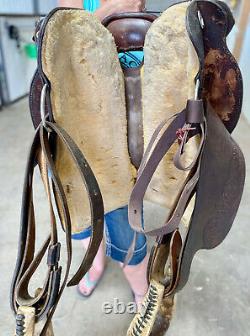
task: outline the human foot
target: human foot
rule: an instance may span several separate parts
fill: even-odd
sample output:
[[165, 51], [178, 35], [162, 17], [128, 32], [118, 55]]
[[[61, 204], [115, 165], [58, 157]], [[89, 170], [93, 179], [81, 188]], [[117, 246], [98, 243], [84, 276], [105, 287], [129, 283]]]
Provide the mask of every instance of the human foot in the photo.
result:
[[137, 304], [138, 310], [141, 308], [143, 301], [144, 297], [146, 294], [148, 289], [147, 272], [147, 268], [148, 264], [149, 256], [147, 255], [140, 264], [131, 266], [129, 265], [125, 266], [123, 269], [124, 274], [128, 281], [132, 290], [135, 302]]
[[79, 294], [84, 297], [89, 297], [93, 292], [96, 288], [101, 279], [104, 272], [104, 268], [101, 270], [97, 270], [93, 265], [90, 270], [82, 279], [79, 283], [77, 289]]
[[134, 302], [136, 303], [138, 313], [140, 311], [143, 305], [143, 303], [146, 293], [142, 295], [140, 294], [133, 293], [134, 298]]
[[[104, 271], [105, 269], [106, 260], [104, 242], [102, 241], [96, 256], [93, 262], [93, 264], [89, 271], [83, 278], [79, 283], [77, 288], [79, 294], [85, 297], [89, 297], [93, 292], [97, 286], [101, 279]], [[85, 249], [88, 247], [90, 240], [89, 238], [82, 240], [82, 244]]]

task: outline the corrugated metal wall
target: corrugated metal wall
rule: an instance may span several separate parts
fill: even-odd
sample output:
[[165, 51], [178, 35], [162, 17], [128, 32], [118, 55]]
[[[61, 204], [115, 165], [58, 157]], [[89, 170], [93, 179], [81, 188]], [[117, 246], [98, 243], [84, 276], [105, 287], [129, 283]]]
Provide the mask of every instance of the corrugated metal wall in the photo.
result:
[[33, 14], [34, 11], [33, 0], [0, 0], [0, 14]]
[[[36, 59], [31, 59], [25, 54], [24, 45], [31, 42], [31, 40], [34, 30], [36, 18], [1, 17], [0, 15], [0, 44], [2, 59], [1, 65], [2, 69], [2, 75], [1, 82], [3, 98], [5, 104], [9, 103], [28, 93], [31, 79], [36, 67]], [[8, 32], [8, 28], [13, 25], [18, 29], [21, 39], [19, 47], [16, 40], [10, 39]]]
[[57, 6], [57, 0], [0, 0], [0, 15], [3, 14], [44, 14], [48, 13], [51, 9]]
[[45, 0], [47, 1], [41, 0], [34, 0], [38, 3], [38, 7], [37, 5], [39, 12], [40, 13], [45, 13], [45, 14], [49, 12], [49, 11], [57, 6], [57, 0]]

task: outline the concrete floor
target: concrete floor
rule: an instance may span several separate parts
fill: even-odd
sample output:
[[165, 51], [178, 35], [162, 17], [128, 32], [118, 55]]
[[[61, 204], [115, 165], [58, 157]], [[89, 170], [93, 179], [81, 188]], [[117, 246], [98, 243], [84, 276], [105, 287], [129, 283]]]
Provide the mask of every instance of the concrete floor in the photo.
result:
[[[249, 223], [250, 181], [248, 177], [241, 207], [234, 225], [228, 237], [221, 246], [212, 251], [202, 251], [198, 253], [194, 260], [189, 283], [178, 296], [176, 313], [168, 333], [169, 336], [233, 336], [237, 335], [244, 336], [249, 335], [250, 325], [250, 291], [249, 284], [250, 272]], [[26, 99], [0, 112], [0, 132], [1, 136], [0, 153], [0, 178], [1, 182], [0, 205], [1, 220], [0, 225], [1, 238], [0, 253], [0, 300], [1, 304], [0, 325], [0, 336], [13, 335], [14, 320], [9, 308], [9, 289], [17, 251], [17, 240], [19, 228], [19, 219], [21, 195], [26, 155], [33, 131], [28, 111]], [[101, 308], [103, 302], [113, 302], [114, 296], [124, 302], [132, 301], [131, 293], [120, 269], [114, 262], [110, 262], [105, 275], [97, 290], [89, 300], [82, 300], [78, 297], [74, 288], [66, 289], [54, 319], [55, 334], [68, 336], [97, 335], [107, 336], [124, 335], [131, 319], [132, 315], [105, 315]], [[234, 136], [240, 144], [246, 157], [248, 176], [250, 167], [250, 127], [242, 118]], [[39, 204], [40, 234], [45, 234], [46, 218], [46, 208], [43, 202], [43, 195], [37, 193], [36, 200]], [[74, 244], [74, 270], [79, 263], [83, 252], [79, 244]], [[43, 187], [38, 185], [38, 192]], [[155, 214], [151, 208], [151, 216]]]

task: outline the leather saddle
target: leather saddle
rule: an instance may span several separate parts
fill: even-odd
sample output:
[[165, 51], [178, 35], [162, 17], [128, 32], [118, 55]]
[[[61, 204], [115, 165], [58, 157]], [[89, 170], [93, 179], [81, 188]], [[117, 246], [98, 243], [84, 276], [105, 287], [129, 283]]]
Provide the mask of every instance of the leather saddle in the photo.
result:
[[[35, 37], [38, 48], [38, 69], [31, 84], [30, 99], [31, 116], [36, 130], [29, 155], [24, 184], [18, 257], [11, 290], [11, 305], [16, 317], [16, 335], [28, 335], [27, 330], [34, 330], [42, 323], [39, 335], [48, 335], [52, 317], [65, 287], [77, 284], [90, 268], [102, 239], [104, 213], [129, 202], [129, 223], [135, 231], [156, 237], [156, 243], [152, 251], [148, 269], [149, 289], [143, 308], [134, 318], [128, 331], [128, 335], [160, 335], [162, 331], [157, 330], [157, 319], [170, 319], [174, 295], [183, 288], [188, 280], [191, 264], [195, 253], [201, 249], [212, 249], [222, 242], [231, 228], [239, 206], [244, 186], [245, 166], [243, 155], [231, 135], [240, 117], [242, 101], [242, 78], [238, 65], [226, 46], [226, 39], [235, 22], [225, 2], [214, 0], [194, 0], [190, 1], [170, 1], [169, 6], [159, 18], [152, 13], [129, 13], [114, 15], [105, 19], [102, 27], [93, 16], [81, 10], [63, 8], [52, 11], [38, 26]], [[49, 235], [39, 251], [35, 254], [35, 218], [33, 194], [33, 177], [35, 169], [39, 169], [47, 195], [51, 222]], [[72, 256], [71, 235], [84, 227], [74, 227], [76, 220], [83, 222], [89, 218], [80, 212], [83, 201], [88, 204], [92, 235], [90, 245], [78, 270], [69, 282], [68, 278]], [[166, 205], [170, 210], [168, 217], [161, 227], [143, 228], [141, 215], [144, 197], [153, 202]], [[48, 269], [44, 285], [31, 295], [28, 288], [30, 280], [46, 253]], [[144, 51], [144, 62], [135, 67], [121, 70], [116, 53], [126, 55], [133, 51]], [[67, 261], [63, 279], [61, 278], [60, 253], [61, 246], [57, 234], [56, 211], [64, 230], [67, 249]], [[102, 143], [108, 129], [111, 145]], [[184, 57], [191, 69], [183, 69]], [[112, 194], [112, 185], [116, 193], [108, 198], [108, 191]], [[90, 67], [93, 58], [97, 69]]]

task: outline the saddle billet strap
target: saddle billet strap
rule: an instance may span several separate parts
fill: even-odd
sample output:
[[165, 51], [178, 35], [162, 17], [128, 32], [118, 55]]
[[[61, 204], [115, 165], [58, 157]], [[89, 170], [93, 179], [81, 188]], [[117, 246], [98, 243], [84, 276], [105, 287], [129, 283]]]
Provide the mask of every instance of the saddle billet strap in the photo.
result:
[[[33, 209], [33, 198], [32, 194], [33, 182], [33, 174], [36, 161], [39, 160], [38, 155], [41, 149], [39, 129], [38, 129], [35, 135], [29, 156], [24, 187], [22, 206], [21, 226], [18, 257], [14, 276], [12, 284], [12, 290], [11, 294], [12, 308], [16, 314], [19, 305], [25, 305], [29, 306], [34, 305], [37, 309], [37, 313], [36, 318], [39, 319], [46, 315], [54, 304], [53, 300], [59, 288], [61, 268], [58, 266], [60, 245], [57, 240], [55, 219], [52, 208], [50, 203], [51, 223], [51, 233], [44, 243], [36, 256], [34, 258], [35, 240], [35, 221]], [[33, 274], [34, 273], [46, 252], [47, 248], [49, 248], [48, 259], [48, 270], [45, 282], [43, 288], [38, 291], [34, 297], [29, 295], [28, 288], [29, 282]], [[68, 224], [70, 218], [67, 216], [64, 221]], [[49, 204], [51, 201], [50, 195], [48, 196]], [[49, 189], [48, 184], [45, 189]]]
[[55, 132], [59, 139], [64, 142], [72, 157], [81, 175], [82, 179], [87, 191], [90, 204], [91, 216], [91, 221], [92, 233], [90, 241], [89, 247], [86, 252], [85, 256], [78, 270], [72, 279], [69, 281], [68, 286], [73, 286], [77, 285], [82, 278], [88, 271], [91, 266], [96, 255], [103, 236], [104, 220], [104, 208], [103, 201], [100, 189], [98, 183], [90, 166], [80, 150], [77, 146], [73, 140], [66, 132], [66, 131], [56, 124], [57, 123], [47, 122], [46, 125]]
[[176, 114], [172, 116], [172, 117], [162, 121], [157, 127], [154, 132], [147, 147], [145, 151], [139, 168], [137, 173], [137, 177], [139, 177], [145, 166], [147, 162], [151, 152], [160, 133], [172, 119], [174, 119], [179, 115], [177, 114]]
[[[199, 162], [200, 168], [198, 181], [194, 191], [196, 195], [195, 203], [188, 228], [180, 235], [179, 230], [158, 237], [156, 245], [153, 249], [149, 263], [149, 268], [148, 272], [150, 285], [155, 281], [164, 286], [164, 293], [163, 298], [172, 297], [175, 293], [183, 288], [187, 281], [189, 276], [191, 264], [195, 253], [200, 249], [210, 249], [215, 247], [221, 243], [228, 233], [232, 225], [238, 209], [243, 191], [245, 175], [245, 165], [243, 156], [239, 148], [235, 143], [219, 118], [209, 105], [206, 110], [205, 135], [205, 140]], [[136, 316], [131, 325], [130, 330], [134, 328], [141, 321], [146, 322], [140, 325], [140, 329], [136, 335], [149, 335], [147, 322], [145, 319], [147, 316], [146, 312]], [[153, 309], [160, 309], [159, 305]], [[154, 150], [151, 155], [153, 156]]]
[[[94, 176], [82, 154], [67, 133], [55, 124], [47, 122], [46, 128], [41, 125], [36, 132], [29, 157], [25, 182], [23, 204], [19, 252], [17, 264], [12, 286], [12, 307], [16, 314], [19, 305], [28, 306], [35, 306], [36, 310], [36, 320], [40, 320], [46, 315], [48, 315], [47, 320], [41, 335], [43, 335], [49, 324], [68, 279], [72, 253], [71, 244], [71, 229], [70, 216], [65, 195], [63, 189], [62, 185], [55, 169], [49, 144], [47, 128], [56, 133], [60, 140], [64, 142], [72, 156], [78, 168], [85, 183], [89, 196], [92, 218], [92, 235], [90, 244], [83, 261], [76, 274], [68, 283], [69, 286], [77, 284], [82, 277], [90, 268], [101, 242], [103, 233], [103, 221], [104, 213], [102, 199], [100, 191]], [[53, 185], [60, 202], [61, 210], [61, 214], [65, 227], [65, 231], [67, 247], [67, 264], [64, 279], [60, 288], [60, 283], [61, 267], [57, 267], [60, 257], [59, 251], [60, 245], [57, 241], [57, 234], [54, 219], [55, 219], [51, 202], [51, 196], [48, 196], [51, 216], [51, 234], [45, 242], [38, 254], [34, 257], [34, 237], [35, 225], [33, 212], [32, 189], [32, 182], [33, 172], [39, 152], [42, 152], [46, 161], [46, 169], [49, 168]], [[29, 282], [33, 274], [40, 263], [49, 245], [48, 262], [48, 272], [43, 289], [36, 293], [34, 298], [29, 295], [28, 290]], [[44, 176], [44, 170], [41, 171], [46, 190], [49, 190], [48, 178]], [[39, 168], [44, 165], [40, 161]]]
[[[160, 236], [172, 232], [177, 229], [193, 192], [198, 181], [199, 175], [200, 162], [199, 158], [201, 155], [205, 138], [204, 125], [204, 115], [203, 102], [200, 100], [188, 100], [187, 105], [187, 109], [165, 121], [161, 122], [153, 134], [141, 163], [138, 173], [137, 180], [130, 197], [128, 215], [130, 225], [135, 232], [132, 242], [127, 254], [124, 264], [126, 266], [132, 258], [134, 251], [138, 232], [151, 236]], [[184, 129], [184, 137], [179, 147], [180, 149], [176, 154], [174, 160], [177, 169], [186, 170], [192, 170], [188, 177], [184, 186], [171, 210], [170, 214], [162, 227], [146, 231], [142, 223], [143, 199], [147, 188], [159, 164], [170, 148], [177, 140], [178, 136], [178, 130]], [[201, 137], [198, 149], [193, 161], [189, 167], [183, 167], [180, 158], [184, 149], [184, 145], [188, 139], [189, 129], [185, 127], [186, 122], [196, 125], [192, 136], [197, 135], [201, 130]], [[172, 122], [159, 138], [159, 135], [172, 118], [175, 118]], [[194, 172], [192, 168], [196, 168]]]
[[[143, 156], [137, 175], [137, 181], [132, 191], [130, 198], [128, 216], [130, 225], [134, 231], [134, 236], [124, 262], [124, 266], [128, 265], [130, 260], [131, 260], [134, 252], [137, 238], [137, 233], [139, 232], [144, 234], [156, 236], [157, 234], [157, 230], [145, 231], [142, 222], [143, 199], [148, 185], [154, 173], [156, 168], [160, 161], [172, 145], [177, 139], [177, 130], [184, 126], [186, 112], [185, 110], [178, 114], [176, 114], [170, 118], [161, 122], [154, 132]], [[162, 131], [169, 123], [173, 119], [174, 119], [168, 128], [164, 132], [159, 141], [156, 141]], [[156, 157], [149, 157], [153, 149]], [[159, 230], [164, 230], [166, 226]], [[165, 142], [167, 142], [166, 149], [165, 146]], [[150, 164], [152, 160], [153, 164]]]
[[[139, 174], [135, 185], [132, 191], [129, 203], [129, 221], [132, 228], [137, 232], [141, 232], [148, 235], [156, 236], [165, 234], [174, 231], [179, 226], [181, 218], [186, 208], [186, 205], [195, 187], [199, 177], [199, 163], [205, 138], [204, 128], [201, 122], [204, 121], [203, 106], [200, 100], [201, 105], [200, 114], [201, 114], [193, 125], [200, 125], [192, 135], [193, 136], [200, 132], [201, 132], [201, 137], [199, 147], [191, 165], [188, 167], [183, 167], [176, 158], [176, 163], [178, 162], [178, 168], [183, 170], [192, 170], [190, 174], [186, 181], [185, 185], [179, 196], [179, 200], [175, 205], [171, 215], [166, 222], [161, 228], [147, 231], [143, 228], [142, 221], [142, 217], [143, 199], [147, 188], [159, 164], [170, 148], [176, 141], [178, 136], [176, 132], [184, 127], [186, 121], [187, 111], [185, 110], [175, 117], [175, 118], [159, 138], [153, 150], [152, 149], [155, 140], [159, 134], [164, 123], [163, 122], [157, 130], [159, 132], [154, 134], [146, 151], [146, 156], [139, 171]], [[180, 155], [183, 150], [184, 143], [188, 140], [184, 136], [183, 141], [180, 145], [180, 151], [176, 154]], [[187, 130], [184, 134], [188, 134]], [[191, 169], [196, 168], [195, 171]], [[149, 157], [147, 156], [151, 153]]]
[[[201, 249], [212, 249], [221, 243], [229, 232], [237, 212], [240, 202], [243, 190], [245, 177], [245, 167], [244, 158], [238, 146], [233, 140], [218, 117], [208, 105], [207, 112], [207, 139], [204, 146], [200, 170], [200, 178], [196, 190], [196, 198], [194, 208], [190, 222], [189, 227], [182, 237], [182, 247], [178, 259], [178, 269], [175, 276], [176, 282], [172, 288], [166, 288], [165, 295], [171, 295], [175, 292], [183, 288], [188, 279], [192, 260], [196, 252]], [[165, 244], [172, 240], [173, 234], [159, 237], [157, 245], [152, 254], [150, 274], [152, 278], [158, 275], [161, 283], [165, 283], [164, 270], [171, 251], [164, 256]]]
[[[199, 157], [202, 151], [202, 148], [205, 140], [204, 117], [204, 111], [203, 100], [193, 99], [194, 100], [189, 99], [187, 102], [186, 113], [186, 123], [182, 129], [177, 132], [179, 135], [178, 139], [180, 144], [179, 148], [173, 159], [174, 164], [177, 169], [184, 171], [189, 171], [193, 169], [196, 164]], [[196, 154], [191, 163], [187, 165], [183, 163], [181, 159], [184, 152], [184, 148], [189, 139], [194, 136], [197, 132], [197, 126], [193, 127], [195, 125], [199, 125], [201, 133], [201, 137]], [[197, 85], [197, 91], [199, 88]], [[197, 82], [199, 85], [199, 80]], [[189, 134], [192, 132], [192, 135]]]

